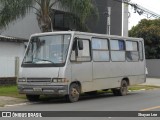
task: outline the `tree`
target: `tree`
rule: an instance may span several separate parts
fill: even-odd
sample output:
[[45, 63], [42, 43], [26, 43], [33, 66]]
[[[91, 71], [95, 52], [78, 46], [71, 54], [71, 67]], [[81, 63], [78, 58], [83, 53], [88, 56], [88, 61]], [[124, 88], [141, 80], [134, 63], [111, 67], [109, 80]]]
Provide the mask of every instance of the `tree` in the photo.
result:
[[63, 7], [65, 10], [74, 14], [76, 19], [78, 18], [79, 22], [78, 22], [80, 26], [85, 26], [85, 22], [89, 16], [90, 16], [93, 14], [97, 16], [98, 16], [97, 10], [93, 4], [92, 0], [0, 0], [1, 9], [0, 10], [0, 28], [6, 28], [9, 24], [10, 23], [18, 19], [19, 18], [23, 18], [30, 10], [34, 8], [36, 11], [37, 18], [39, 26], [42, 32], [52, 31], [50, 30], [54, 28], [53, 24], [52, 26], [52, 22], [51, 18], [53, 18], [54, 11], [53, 6], [58, 5], [61, 7]]
[[145, 46], [146, 58], [149, 59], [160, 59], [160, 19], [150, 20], [144, 19], [140, 21], [139, 24], [133, 27], [132, 28], [129, 32], [129, 36], [132, 37], [140, 37], [144, 39]]

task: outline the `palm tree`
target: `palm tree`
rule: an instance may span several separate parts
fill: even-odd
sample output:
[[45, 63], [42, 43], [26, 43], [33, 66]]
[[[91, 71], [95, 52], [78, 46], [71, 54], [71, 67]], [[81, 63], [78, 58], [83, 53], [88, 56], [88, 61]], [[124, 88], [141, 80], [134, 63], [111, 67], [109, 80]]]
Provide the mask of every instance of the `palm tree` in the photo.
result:
[[93, 1], [95, 0], [0, 0], [0, 28], [6, 28], [9, 24], [10, 23], [18, 19], [18, 18], [22, 18], [26, 16], [25, 15], [33, 9], [35, 9], [39, 26], [42, 32], [45, 32], [50, 31], [54, 28], [51, 18], [53, 18], [54, 11], [53, 7], [58, 5], [66, 11], [71, 13], [75, 15], [73, 16], [77, 16], [73, 18], [78, 19], [78, 22], [79, 26], [85, 26], [85, 23], [88, 17], [92, 15], [93, 17], [93, 15], [97, 17], [98, 16], [96, 7], [93, 5]]

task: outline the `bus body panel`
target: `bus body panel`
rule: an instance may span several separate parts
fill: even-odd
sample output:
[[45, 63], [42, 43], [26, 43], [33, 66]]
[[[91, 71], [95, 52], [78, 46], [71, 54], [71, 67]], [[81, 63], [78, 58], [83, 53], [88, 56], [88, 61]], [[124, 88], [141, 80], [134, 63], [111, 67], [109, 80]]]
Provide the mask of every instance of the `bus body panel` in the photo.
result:
[[45, 68], [47, 67], [43, 68], [39, 67], [32, 67], [30, 68], [22, 68], [20, 72], [20, 77], [23, 78], [29, 78], [27, 77], [32, 78], [38, 78], [36, 77], [41, 78], [57, 78], [59, 74], [59, 67], [53, 67], [55, 68], [51, 67]]
[[80, 81], [82, 85], [81, 84], [82, 88], [82, 92], [85, 92], [94, 90], [93, 86], [92, 85], [92, 63], [90, 62], [82, 62], [78, 63], [71, 63], [71, 65], [72, 69], [71, 67], [72, 74], [71, 72], [72, 76], [72, 81]]

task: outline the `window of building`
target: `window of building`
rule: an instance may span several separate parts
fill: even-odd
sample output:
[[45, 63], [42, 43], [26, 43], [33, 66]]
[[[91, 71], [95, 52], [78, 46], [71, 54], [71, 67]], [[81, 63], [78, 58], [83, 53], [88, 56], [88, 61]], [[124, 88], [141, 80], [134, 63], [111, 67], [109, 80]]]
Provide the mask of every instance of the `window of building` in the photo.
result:
[[108, 40], [106, 39], [96, 38], [92, 38], [92, 45], [93, 55], [93, 59], [94, 61], [98, 61], [102, 62], [105, 61], [109, 61], [109, 57], [108, 44]]
[[125, 44], [123, 40], [110, 40], [110, 45], [111, 53], [111, 57], [112, 61], [125, 61]]
[[55, 17], [54, 23], [55, 27], [60, 27], [60, 28], [64, 27], [63, 22], [64, 24], [64, 15], [62, 14], [56, 14]]
[[54, 29], [61, 30], [67, 30], [71, 29], [72, 26], [74, 26], [73, 24], [71, 27], [71, 25], [73, 22], [73, 20], [70, 20], [70, 19], [72, 15], [71, 14], [59, 11], [56, 11], [54, 15], [54, 18], [51, 19], [55, 20], [53, 22]]
[[128, 61], [138, 61], [139, 60], [138, 47], [138, 42], [134, 41], [126, 41], [126, 57]]

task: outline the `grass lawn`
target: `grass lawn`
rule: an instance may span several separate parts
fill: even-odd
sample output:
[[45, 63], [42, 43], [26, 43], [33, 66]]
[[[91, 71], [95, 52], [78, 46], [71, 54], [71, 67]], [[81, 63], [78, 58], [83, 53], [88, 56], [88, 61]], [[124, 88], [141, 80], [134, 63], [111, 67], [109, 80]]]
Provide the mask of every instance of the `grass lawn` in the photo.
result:
[[160, 86], [156, 86], [146, 85], [137, 85], [133, 86], [129, 86], [129, 90], [131, 90], [131, 91], [144, 89], [145, 90], [155, 89], [158, 88], [156, 89], [160, 88]]
[[18, 91], [16, 84], [15, 86], [0, 86], [0, 96], [6, 96], [20, 98], [25, 98], [25, 95], [19, 94]]

